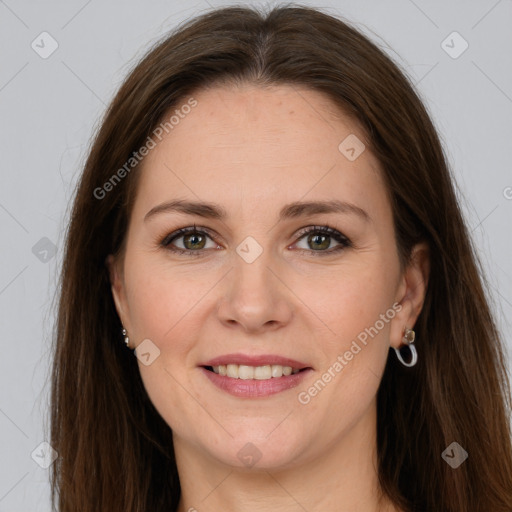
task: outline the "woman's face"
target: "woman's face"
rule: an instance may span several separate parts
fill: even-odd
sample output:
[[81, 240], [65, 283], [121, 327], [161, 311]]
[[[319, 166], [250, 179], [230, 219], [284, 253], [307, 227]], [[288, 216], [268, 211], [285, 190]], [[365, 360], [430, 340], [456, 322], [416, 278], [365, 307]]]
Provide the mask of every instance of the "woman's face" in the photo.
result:
[[[150, 399], [174, 433], [175, 442], [237, 467], [257, 463], [260, 467], [282, 468], [321, 456], [337, 443], [370, 425], [374, 428], [376, 395], [390, 346], [399, 346], [404, 326], [412, 327], [422, 300], [414, 297], [421, 279], [400, 270], [390, 206], [377, 160], [361, 144], [363, 133], [347, 118], [333, 116], [334, 105], [318, 92], [285, 86], [264, 89], [248, 85], [241, 88], [219, 87], [194, 93], [195, 107], [180, 110], [180, 117], [144, 159], [139, 185], [129, 224], [125, 255], [110, 269], [116, 306], [133, 346], [140, 345], [137, 362]], [[195, 226], [196, 233], [175, 233]]]

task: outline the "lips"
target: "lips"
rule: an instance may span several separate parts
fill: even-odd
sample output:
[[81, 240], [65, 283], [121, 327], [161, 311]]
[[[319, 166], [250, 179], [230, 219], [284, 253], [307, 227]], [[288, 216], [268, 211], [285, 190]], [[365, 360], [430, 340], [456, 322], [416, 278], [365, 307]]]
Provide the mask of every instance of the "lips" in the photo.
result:
[[273, 354], [250, 355], [234, 353], [216, 357], [202, 363], [198, 366], [204, 376], [219, 389], [238, 398], [262, 398], [277, 394], [296, 387], [313, 373], [313, 368], [305, 362]]
[[268, 354], [262, 355], [252, 355], [238, 354], [234, 353], [216, 357], [198, 365], [206, 368], [215, 366], [232, 364], [250, 366], [256, 367], [260, 366], [273, 365], [289, 366], [295, 370], [312, 369], [311, 365], [297, 360], [277, 355]]

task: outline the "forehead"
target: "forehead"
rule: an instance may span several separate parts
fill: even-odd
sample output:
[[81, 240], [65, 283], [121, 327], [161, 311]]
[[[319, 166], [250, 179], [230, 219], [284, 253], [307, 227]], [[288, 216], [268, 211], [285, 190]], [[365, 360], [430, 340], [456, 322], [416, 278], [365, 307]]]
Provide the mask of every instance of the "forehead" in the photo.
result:
[[[261, 87], [249, 85], [245, 86], [221, 86], [201, 90], [182, 100], [164, 117], [164, 122], [174, 116], [160, 140], [143, 160], [136, 206], [148, 209], [159, 201], [167, 201], [175, 197], [227, 202], [226, 209], [239, 207], [242, 199], [247, 211], [269, 205], [273, 199], [280, 202], [295, 201], [306, 195], [308, 200], [343, 195], [356, 202], [366, 195], [373, 196], [376, 209], [384, 191], [378, 162], [368, 149], [364, 149], [365, 135], [356, 121], [348, 117], [322, 93], [294, 86]], [[184, 108], [190, 101], [195, 99], [195, 106]]]

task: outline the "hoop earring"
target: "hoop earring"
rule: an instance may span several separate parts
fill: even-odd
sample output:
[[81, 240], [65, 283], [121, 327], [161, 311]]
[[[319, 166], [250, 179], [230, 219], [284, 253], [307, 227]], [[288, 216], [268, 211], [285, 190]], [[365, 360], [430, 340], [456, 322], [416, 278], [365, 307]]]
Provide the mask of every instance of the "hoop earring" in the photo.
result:
[[123, 338], [124, 336], [124, 341], [127, 347], [130, 348], [129, 343], [129, 337], [127, 336], [127, 332], [125, 328], [123, 326], [122, 332]]
[[[396, 353], [397, 357], [402, 364], [407, 367], [412, 367], [417, 363], [418, 357], [416, 349], [414, 345], [415, 337], [415, 333], [413, 329], [405, 328], [403, 339], [404, 345], [398, 348], [394, 348]], [[402, 357], [401, 350], [404, 347], [408, 347], [410, 352], [410, 362], [407, 363]]]

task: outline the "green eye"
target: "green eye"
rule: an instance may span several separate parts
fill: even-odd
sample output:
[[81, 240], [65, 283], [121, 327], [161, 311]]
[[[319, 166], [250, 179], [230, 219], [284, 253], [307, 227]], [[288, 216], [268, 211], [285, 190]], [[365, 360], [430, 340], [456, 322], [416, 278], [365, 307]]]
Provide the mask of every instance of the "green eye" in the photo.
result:
[[[305, 250], [315, 254], [316, 255], [331, 254], [352, 246], [350, 240], [338, 231], [328, 226], [313, 226], [302, 231], [301, 238], [304, 238], [307, 234], [307, 238], [306, 242], [311, 250], [307, 248], [303, 248], [300, 250]], [[339, 245], [329, 249], [332, 239], [339, 243]]]

